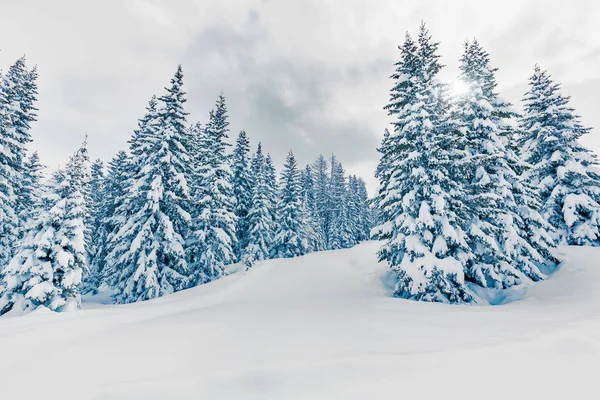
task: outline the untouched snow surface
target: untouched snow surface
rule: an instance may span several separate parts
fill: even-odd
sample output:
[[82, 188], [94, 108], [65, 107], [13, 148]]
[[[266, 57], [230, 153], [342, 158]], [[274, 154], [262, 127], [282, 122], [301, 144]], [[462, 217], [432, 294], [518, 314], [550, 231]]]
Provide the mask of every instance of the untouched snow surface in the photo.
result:
[[516, 297], [512, 291], [498, 297], [524, 299], [501, 306], [454, 306], [413, 302], [389, 297], [391, 280], [385, 265], [376, 263], [377, 243], [366, 243], [352, 249], [317, 253], [299, 258], [258, 263], [251, 272], [239, 272], [210, 284], [152, 301], [120, 306], [84, 303], [84, 311], [66, 313], [35, 312], [24, 317], [0, 317], [0, 399], [213, 399], [468, 399], [600, 399], [597, 381], [600, 353], [600, 248], [561, 248], [565, 264], [552, 278], [521, 291]]

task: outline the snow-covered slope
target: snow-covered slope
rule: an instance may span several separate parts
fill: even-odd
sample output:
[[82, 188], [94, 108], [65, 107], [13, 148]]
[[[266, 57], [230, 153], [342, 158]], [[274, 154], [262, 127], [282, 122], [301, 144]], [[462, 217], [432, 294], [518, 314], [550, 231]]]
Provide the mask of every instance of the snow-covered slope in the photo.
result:
[[523, 300], [497, 307], [426, 304], [390, 298], [387, 268], [375, 262], [376, 243], [367, 243], [348, 250], [315, 253], [298, 259], [264, 261], [249, 272], [240, 272], [210, 284], [152, 301], [122, 306], [96, 306], [78, 312], [58, 314], [39, 312], [23, 317], [0, 317], [0, 399], [53, 399], [364, 399], [419, 398], [424, 399], [598, 399], [600, 394], [596, 381], [600, 359], [600, 248], [563, 248], [565, 264], [550, 280], [530, 286]]

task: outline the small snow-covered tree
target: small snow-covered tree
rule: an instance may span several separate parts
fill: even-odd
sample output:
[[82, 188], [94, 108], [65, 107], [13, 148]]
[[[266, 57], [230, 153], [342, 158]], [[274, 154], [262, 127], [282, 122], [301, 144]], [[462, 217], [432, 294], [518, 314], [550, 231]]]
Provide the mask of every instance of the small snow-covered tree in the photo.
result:
[[234, 212], [237, 218], [236, 233], [237, 239], [237, 243], [235, 247], [236, 258], [240, 260], [248, 241], [248, 231], [249, 219], [248, 215], [252, 202], [252, 180], [249, 157], [250, 149], [249, 141], [245, 131], [241, 131], [237, 139], [233, 154], [231, 181], [234, 205]]
[[280, 198], [277, 211], [278, 221], [278, 228], [274, 240], [273, 249], [271, 253], [273, 258], [289, 258], [304, 255], [307, 251], [307, 245], [304, 234], [304, 230], [302, 216], [302, 207], [300, 173], [295, 158], [291, 150], [286, 159], [283, 170], [281, 174], [281, 181]]
[[461, 217], [465, 208], [460, 186], [451, 177], [456, 161], [462, 156], [455, 141], [457, 137], [449, 132], [446, 114], [448, 107], [444, 87], [437, 79], [437, 75], [442, 66], [439, 61], [438, 44], [432, 41], [427, 29], [422, 24], [416, 44], [408, 34], [401, 48], [401, 61], [396, 64], [397, 70], [392, 76], [394, 83], [391, 93], [390, 103], [386, 108], [391, 116], [395, 117], [394, 130], [387, 139], [381, 152], [387, 157], [379, 174], [380, 186], [376, 201], [385, 216], [385, 222], [374, 229], [375, 237], [385, 240], [379, 252], [379, 260], [385, 260], [398, 274], [395, 296], [417, 300], [456, 303], [473, 301], [473, 297], [464, 282], [464, 266], [471, 256], [465, 233], [461, 228]]
[[81, 190], [89, 176], [87, 151], [85, 143], [71, 158], [64, 171], [56, 176], [48, 201], [51, 206], [48, 210], [42, 210], [30, 224], [20, 250], [12, 259], [6, 268], [2, 283], [3, 294], [0, 300], [0, 313], [5, 314], [11, 312], [18, 314], [29, 312], [40, 306], [44, 306], [54, 311], [69, 311], [80, 307], [80, 299], [79, 288], [83, 274], [87, 269], [84, 220], [86, 213], [85, 195]]
[[522, 141], [523, 155], [526, 161], [533, 165], [533, 169], [527, 173], [527, 181], [538, 189], [542, 204], [541, 215], [555, 227], [555, 239], [559, 244], [600, 246], [600, 178], [597, 167], [598, 163], [597, 158], [592, 152], [579, 143], [578, 139], [591, 130], [581, 125], [580, 118], [569, 104], [570, 97], [561, 94], [560, 85], [553, 82], [550, 75], [537, 65], [529, 81], [529, 89], [524, 98], [524, 114], [521, 120], [521, 126], [524, 132]]
[[160, 108], [150, 111], [143, 119], [143, 132], [138, 133], [138, 139], [143, 138], [144, 151], [140, 151], [138, 156], [134, 155], [131, 164], [135, 168], [126, 194], [113, 219], [119, 224], [110, 238], [110, 252], [107, 256], [105, 266], [102, 272], [104, 279], [114, 291], [113, 299], [118, 303], [127, 303], [155, 298], [187, 287], [189, 271], [186, 261], [184, 237], [189, 230], [190, 216], [186, 172], [190, 162], [187, 150], [183, 143], [186, 139], [183, 82], [183, 69], [179, 66], [165, 94], [159, 98]]
[[220, 94], [215, 107], [211, 112], [208, 123], [204, 129], [196, 130], [194, 140], [195, 185], [193, 203], [194, 230], [192, 239], [189, 243], [188, 254], [190, 268], [194, 276], [194, 284], [202, 284], [218, 278], [222, 275], [225, 266], [235, 261], [234, 247], [236, 243], [236, 226], [237, 220], [232, 199], [232, 188], [230, 182], [231, 171], [227, 161], [226, 150], [229, 125], [224, 95]]

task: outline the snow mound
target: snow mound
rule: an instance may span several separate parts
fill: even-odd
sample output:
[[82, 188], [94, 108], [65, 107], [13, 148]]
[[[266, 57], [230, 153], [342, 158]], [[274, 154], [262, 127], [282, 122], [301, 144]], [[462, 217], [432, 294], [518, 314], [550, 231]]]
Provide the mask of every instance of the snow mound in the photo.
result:
[[389, 297], [394, 282], [385, 265], [376, 263], [377, 243], [366, 243], [351, 249], [314, 253], [300, 258], [259, 262], [249, 271], [231, 268], [232, 275], [203, 286], [147, 302], [116, 306], [85, 302], [83, 311], [67, 313], [32, 313], [25, 317], [0, 317], [0, 397], [26, 399], [262, 399], [378, 399], [399, 397], [427, 399], [596, 398], [595, 376], [600, 360], [600, 285], [600, 248], [560, 248], [565, 264], [549, 280], [531, 285], [519, 292], [498, 295], [523, 299], [500, 307], [462, 306], [412, 302]]

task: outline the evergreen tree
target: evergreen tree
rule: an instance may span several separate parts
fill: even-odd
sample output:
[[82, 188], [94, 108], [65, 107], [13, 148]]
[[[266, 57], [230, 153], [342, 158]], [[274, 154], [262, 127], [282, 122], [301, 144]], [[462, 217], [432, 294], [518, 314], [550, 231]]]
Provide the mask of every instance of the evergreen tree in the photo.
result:
[[[380, 146], [377, 150], [381, 155], [377, 168], [376, 167], [375, 177], [383, 181], [386, 181], [386, 178], [382, 176], [382, 174], [390, 172], [390, 168], [388, 164], [388, 157], [391, 157], [392, 155], [385, 151], [390, 147], [388, 147], [390, 139], [390, 133], [387, 127], [384, 131], [383, 138]], [[395, 75], [391, 76], [394, 77]]]
[[600, 177], [594, 169], [598, 163], [596, 156], [577, 141], [591, 130], [581, 125], [580, 118], [569, 104], [570, 97], [560, 94], [560, 85], [553, 82], [550, 75], [537, 66], [529, 81], [529, 89], [524, 98], [524, 115], [520, 123], [525, 135], [522, 140], [523, 156], [533, 167], [526, 175], [526, 181], [532, 186], [538, 188], [542, 204], [541, 215], [556, 228], [555, 237], [557, 244], [600, 246]]
[[83, 273], [87, 270], [84, 231], [84, 220], [86, 213], [85, 197], [81, 190], [89, 176], [87, 150], [84, 144], [67, 163], [64, 173], [55, 176], [60, 178], [54, 182], [51, 198], [47, 200], [51, 207], [47, 210], [42, 210], [30, 225], [22, 246], [6, 268], [2, 283], [4, 293], [0, 299], [0, 313], [4, 314], [8, 312], [20, 313], [29, 312], [40, 306], [44, 306], [55, 311], [69, 311], [80, 307], [79, 287]]
[[[143, 153], [148, 151], [153, 142], [154, 137], [151, 135], [152, 131], [149, 127], [149, 125], [155, 124], [158, 117], [157, 111], [158, 101], [154, 94], [149, 101], [146, 110], [146, 114], [142, 118], [138, 120], [138, 128], [134, 130], [134, 132], [128, 142], [130, 147], [130, 151], [133, 158], [140, 157]], [[143, 166], [137, 166], [140, 168]]]
[[[87, 229], [90, 233], [88, 252], [91, 255], [95, 254], [96, 245], [94, 236], [98, 229], [101, 221], [101, 210], [103, 201], [104, 193], [105, 176], [104, 175], [104, 162], [100, 159], [96, 159], [91, 165], [91, 171], [89, 183], [89, 202], [88, 206], [89, 212], [88, 220], [86, 221]], [[93, 259], [93, 255], [90, 259]]]
[[306, 235], [306, 239], [308, 243], [308, 252], [320, 251], [325, 249], [325, 243], [324, 236], [321, 225], [319, 222], [316, 205], [315, 186], [314, 178], [311, 166], [307, 165], [301, 173], [301, 184], [303, 207], [304, 222]]
[[253, 159], [253, 180], [252, 201], [248, 217], [248, 242], [241, 259], [248, 268], [252, 266], [255, 262], [265, 260], [269, 258], [275, 231], [275, 221], [273, 220], [270, 207], [271, 207], [270, 191], [268, 185], [264, 160], [260, 146], [260, 144]]
[[193, 206], [194, 210], [194, 225], [195, 229], [188, 253], [190, 267], [194, 276], [194, 283], [201, 284], [218, 278], [223, 274], [224, 266], [235, 261], [235, 255], [233, 249], [236, 244], [236, 226], [237, 220], [232, 199], [232, 188], [230, 184], [230, 178], [231, 172], [227, 161], [226, 150], [229, 124], [224, 96], [221, 94], [217, 100], [215, 108], [210, 114], [209, 121], [204, 130], [197, 131], [194, 140], [197, 189], [194, 190]]
[[367, 190], [365, 181], [361, 178], [357, 178], [357, 183], [359, 210], [359, 215], [360, 235], [358, 239], [360, 241], [368, 240], [370, 237], [370, 233], [374, 223], [373, 219], [373, 210], [371, 209], [370, 202]]
[[395, 73], [390, 103], [386, 108], [391, 116], [395, 117], [394, 129], [381, 150], [386, 159], [379, 174], [380, 186], [376, 202], [385, 216], [385, 223], [374, 229], [375, 237], [386, 240], [379, 252], [379, 260], [385, 260], [398, 274], [395, 296], [418, 300], [456, 303], [474, 301], [464, 282], [464, 266], [471, 257], [466, 235], [461, 228], [461, 218], [465, 208], [462, 199], [461, 187], [451, 178], [457, 161], [462, 155], [457, 147], [456, 136], [449, 134], [448, 122], [445, 117], [448, 107], [443, 86], [437, 79], [437, 75], [442, 66], [439, 61], [438, 44], [432, 41], [426, 28], [422, 24], [416, 44], [407, 33], [404, 44], [400, 47], [402, 56]]
[[318, 221], [321, 227], [321, 231], [324, 237], [324, 245], [326, 249], [330, 249], [331, 237], [331, 220], [332, 208], [330, 196], [331, 195], [329, 185], [330, 180], [328, 171], [329, 167], [327, 161], [323, 155], [319, 155], [319, 156], [312, 166], [314, 176], [315, 194], [315, 205]]
[[189, 270], [186, 262], [184, 237], [189, 230], [190, 221], [188, 191], [186, 175], [190, 161], [184, 142], [187, 138], [185, 130], [185, 120], [183, 82], [183, 74], [180, 65], [164, 95], [159, 98], [160, 107], [156, 113], [145, 115], [144, 131], [138, 134], [143, 140], [143, 150], [136, 156], [136, 146], [132, 144], [132, 156], [133, 176], [122, 204], [117, 210], [114, 220], [121, 222], [110, 240], [110, 249], [103, 272], [104, 279], [114, 290], [114, 300], [118, 303], [127, 303], [154, 298], [187, 287]]
[[26, 146], [31, 140], [30, 125], [35, 119], [37, 110], [34, 105], [37, 98], [37, 88], [36, 84], [37, 74], [35, 67], [32, 71], [27, 70], [24, 57], [16, 61], [2, 78], [0, 85], [0, 226], [0, 272], [12, 257], [14, 248], [19, 236], [19, 227], [26, 222], [19, 219], [19, 206], [22, 198], [27, 196], [22, 185], [25, 181], [25, 170], [24, 163], [26, 155]]
[[278, 206], [278, 229], [274, 239], [274, 245], [271, 253], [273, 258], [289, 258], [304, 255], [307, 251], [307, 242], [303, 240], [304, 234], [302, 222], [302, 207], [300, 173], [295, 158], [291, 150], [287, 156], [281, 176], [281, 187], [280, 198]]
[[[264, 172], [263, 170], [265, 167], [265, 158], [262, 151], [262, 145], [260, 141], [257, 146], [257, 150], [255, 152], [252, 157], [250, 169], [251, 169], [251, 178], [254, 179]], [[257, 183], [253, 181], [252, 184], [253, 186]]]
[[278, 218], [279, 190], [279, 186], [277, 181], [276, 170], [270, 154], [267, 154], [265, 161], [264, 171], [267, 187], [269, 201], [270, 205], [269, 207], [272, 219], [277, 227], [279, 219]]
[[25, 234], [27, 222], [32, 220], [39, 211], [41, 205], [40, 201], [43, 195], [43, 189], [42, 185], [43, 173], [45, 166], [41, 164], [38, 153], [34, 151], [26, 160], [24, 164], [24, 172], [20, 200], [18, 204], [19, 218], [22, 222], [21, 227], [21, 233]]
[[[468, 190], [470, 208], [474, 215], [468, 227], [475, 257], [468, 265], [466, 272], [468, 278], [485, 287], [503, 288], [520, 283], [524, 275], [535, 280], [543, 279], [539, 266], [550, 262], [531, 245], [529, 236], [535, 235], [545, 238], [550, 238], [545, 230], [547, 226], [536, 210], [535, 191], [521, 182], [519, 175], [526, 167], [520, 160], [515, 150], [515, 133], [512, 127], [517, 116], [510, 103], [503, 100], [496, 92], [495, 68], [490, 68], [488, 55], [476, 41], [465, 44], [465, 52], [461, 60], [461, 78], [471, 89], [459, 100], [456, 111], [460, 132], [465, 138], [465, 145], [468, 156], [463, 163], [458, 179], [462, 179]], [[533, 243], [545, 254], [549, 254], [550, 243]]]
[[361, 202], [359, 195], [358, 179], [355, 174], [348, 177], [348, 185], [347, 189], [348, 199], [348, 204], [347, 217], [352, 236], [352, 243], [357, 244], [363, 240], [363, 230]]
[[234, 212], [237, 218], [236, 232], [237, 238], [237, 244], [235, 248], [236, 258], [240, 260], [244, 250], [248, 243], [248, 234], [249, 219], [248, 214], [252, 204], [252, 183], [253, 179], [251, 175], [249, 155], [250, 151], [249, 141], [245, 131], [241, 131], [237, 139], [235, 148], [233, 153], [231, 182], [234, 202]]
[[94, 268], [96, 256], [102, 245], [101, 239], [103, 235], [99, 235], [102, 223], [104, 198], [106, 194], [104, 188], [105, 183], [104, 170], [104, 164], [101, 159], [96, 159], [91, 165], [91, 172], [88, 186], [89, 188], [87, 203], [88, 212], [85, 219], [86, 233], [86, 240], [87, 258], [90, 266], [89, 273], [83, 277], [84, 282], [82, 289], [82, 293], [97, 292], [100, 278], [97, 272]]
[[349, 197], [347, 191], [345, 172], [342, 165], [333, 154], [330, 162], [331, 170], [329, 188], [330, 192], [331, 220], [332, 231], [330, 235], [329, 249], [339, 249], [352, 247], [355, 244], [352, 230], [349, 219]]
[[125, 151], [119, 151], [108, 164], [108, 171], [101, 190], [102, 198], [99, 203], [99, 209], [97, 217], [97, 229], [95, 233], [95, 242], [97, 247], [92, 258], [89, 260], [90, 264], [90, 273], [88, 281], [84, 287], [84, 292], [97, 293], [99, 287], [101, 283], [107, 256], [111, 250], [111, 239], [127, 221], [125, 213], [122, 215], [118, 213], [123, 206], [129, 185], [134, 185], [133, 178], [132, 166], [129, 161], [129, 157]]

